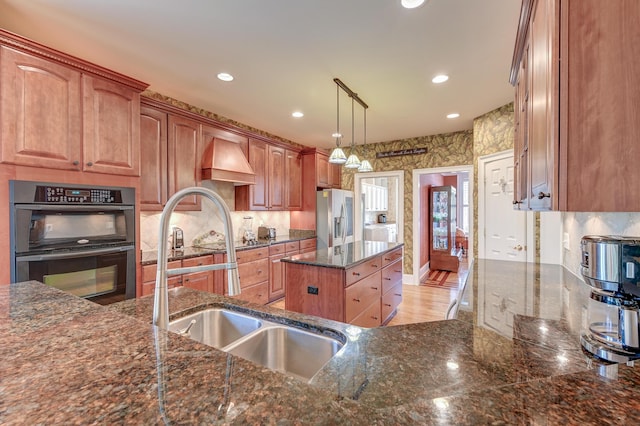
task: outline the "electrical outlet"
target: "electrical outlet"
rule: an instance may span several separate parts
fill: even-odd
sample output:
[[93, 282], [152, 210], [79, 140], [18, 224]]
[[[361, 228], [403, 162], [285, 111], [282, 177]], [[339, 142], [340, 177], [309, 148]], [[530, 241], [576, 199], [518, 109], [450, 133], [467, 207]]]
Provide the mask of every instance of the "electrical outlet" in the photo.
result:
[[569, 251], [570, 251], [570, 237], [568, 232], [564, 232], [563, 235], [563, 248]]

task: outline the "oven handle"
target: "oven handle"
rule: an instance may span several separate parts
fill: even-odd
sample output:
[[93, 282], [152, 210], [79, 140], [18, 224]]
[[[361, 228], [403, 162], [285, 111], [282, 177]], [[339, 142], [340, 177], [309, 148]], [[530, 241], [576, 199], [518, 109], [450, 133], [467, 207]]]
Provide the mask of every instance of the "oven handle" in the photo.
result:
[[134, 205], [91, 205], [87, 204], [65, 205], [52, 204], [48, 205], [44, 204], [16, 204], [14, 208], [24, 210], [44, 210], [71, 211], [115, 211], [134, 210]]
[[18, 256], [16, 258], [16, 262], [25, 261], [41, 261], [56, 260], [91, 256], [114, 253], [135, 249], [136, 246], [131, 245], [127, 246], [113, 247], [87, 250], [69, 251], [71, 252], [57, 253], [36, 255]]

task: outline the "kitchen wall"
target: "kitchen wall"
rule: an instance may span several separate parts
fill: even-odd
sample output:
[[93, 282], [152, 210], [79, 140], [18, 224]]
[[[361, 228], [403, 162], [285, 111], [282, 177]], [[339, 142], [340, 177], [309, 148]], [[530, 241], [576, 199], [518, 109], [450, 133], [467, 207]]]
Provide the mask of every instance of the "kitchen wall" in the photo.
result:
[[[413, 241], [411, 237], [414, 231], [413, 220], [413, 202], [412, 173], [414, 169], [420, 169], [473, 164], [473, 130], [452, 133], [419, 137], [372, 144], [367, 144], [367, 153], [366, 157], [371, 163], [374, 171], [378, 172], [404, 170], [404, 181], [399, 184], [403, 185], [404, 195], [404, 242], [405, 246], [404, 255], [404, 272], [412, 275], [413, 267]], [[427, 148], [426, 154], [390, 157], [379, 159], [374, 157], [376, 153], [381, 152], [418, 148]], [[343, 168], [342, 179], [342, 185], [343, 189], [353, 190], [354, 186], [353, 172]], [[356, 154], [362, 159], [362, 146], [356, 146]]]
[[[257, 235], [258, 227], [263, 224], [276, 228], [277, 235], [286, 235], [289, 231], [290, 212], [235, 211], [235, 191], [232, 183], [211, 181], [204, 181], [201, 186], [215, 191], [224, 199], [231, 211], [231, 217], [235, 240], [241, 240], [244, 217], [252, 216], [252, 229]], [[207, 199], [202, 199], [202, 210], [198, 212], [173, 212], [170, 221], [170, 225], [179, 227], [183, 230], [185, 245], [192, 246], [192, 240], [212, 230], [224, 234], [222, 216], [216, 206]], [[158, 240], [160, 213], [142, 212], [140, 221], [141, 251], [157, 250]]]
[[[569, 237], [568, 248], [563, 248], [563, 264], [566, 268], [579, 277], [581, 277], [579, 268], [581, 259], [580, 242], [583, 235], [612, 235], [635, 236], [640, 237], [640, 213], [588, 213], [566, 212], [562, 214], [563, 232]], [[547, 214], [543, 212], [541, 215]]]

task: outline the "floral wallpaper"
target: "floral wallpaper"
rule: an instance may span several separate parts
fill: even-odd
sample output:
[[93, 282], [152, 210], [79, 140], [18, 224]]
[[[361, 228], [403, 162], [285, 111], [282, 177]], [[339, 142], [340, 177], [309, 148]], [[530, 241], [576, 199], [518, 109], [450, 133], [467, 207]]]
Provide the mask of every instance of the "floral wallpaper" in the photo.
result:
[[[404, 238], [404, 273], [412, 274], [413, 262], [413, 239], [406, 237], [413, 235], [413, 190], [412, 173], [414, 169], [431, 168], [471, 164], [473, 160], [473, 134], [471, 130], [459, 132], [420, 137], [372, 144], [367, 144], [366, 150], [361, 146], [357, 146], [355, 150], [357, 155], [370, 161], [374, 170], [378, 172], [404, 170]], [[427, 152], [423, 154], [380, 158], [375, 158], [377, 153], [407, 149], [412, 148], [426, 148]], [[354, 173], [343, 167], [342, 180], [342, 189], [354, 190]]]

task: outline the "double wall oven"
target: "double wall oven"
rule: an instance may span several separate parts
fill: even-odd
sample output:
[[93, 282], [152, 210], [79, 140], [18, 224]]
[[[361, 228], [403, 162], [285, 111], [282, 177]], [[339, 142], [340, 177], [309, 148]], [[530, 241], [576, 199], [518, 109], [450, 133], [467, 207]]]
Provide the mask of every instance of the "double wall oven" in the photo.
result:
[[131, 188], [97, 187], [25, 181], [10, 181], [11, 225], [11, 282], [34, 280], [101, 304], [107, 304], [135, 297], [135, 190]]

